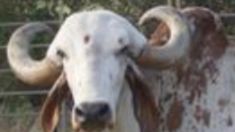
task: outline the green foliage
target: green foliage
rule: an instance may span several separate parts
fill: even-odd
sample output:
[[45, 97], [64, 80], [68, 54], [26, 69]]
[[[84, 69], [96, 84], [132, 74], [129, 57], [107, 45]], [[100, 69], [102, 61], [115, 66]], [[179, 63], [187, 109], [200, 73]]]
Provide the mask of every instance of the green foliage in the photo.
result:
[[191, 5], [204, 6], [209, 8], [217, 12], [234, 12], [235, 10], [235, 0], [184, 0], [185, 6]]

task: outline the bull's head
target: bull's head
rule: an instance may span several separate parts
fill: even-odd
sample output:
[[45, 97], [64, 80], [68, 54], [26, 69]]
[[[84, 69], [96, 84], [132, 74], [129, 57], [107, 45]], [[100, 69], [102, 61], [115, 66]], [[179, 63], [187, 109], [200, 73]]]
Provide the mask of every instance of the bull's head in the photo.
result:
[[[137, 60], [138, 65], [157, 67], [162, 66], [168, 66], [179, 60], [185, 53], [188, 47], [190, 35], [187, 21], [174, 9], [169, 7], [158, 7], [146, 12], [140, 20], [140, 24], [144, 23], [147, 19], [153, 18], [160, 19], [168, 25], [171, 33], [169, 41], [161, 47], [154, 47], [148, 44], [146, 39], [132, 24], [122, 17], [109, 11], [101, 10], [76, 13], [67, 18], [59, 30], [55, 38], [50, 46], [44, 59], [40, 61], [34, 60], [28, 55], [28, 46], [34, 34], [49, 29], [46, 25], [39, 23], [31, 23], [17, 29], [11, 37], [8, 46], [8, 57], [10, 65], [18, 77], [25, 82], [34, 85], [49, 85], [54, 84], [44, 107], [43, 122], [44, 131], [52, 131], [57, 126], [59, 109], [58, 105], [63, 99], [68, 91], [71, 91], [74, 102], [72, 113], [72, 121], [74, 129], [95, 130], [101, 130], [115, 123], [118, 103], [125, 79], [125, 75], [128, 67], [136, 70], [133, 61]], [[134, 75], [139, 75], [139, 72]]]

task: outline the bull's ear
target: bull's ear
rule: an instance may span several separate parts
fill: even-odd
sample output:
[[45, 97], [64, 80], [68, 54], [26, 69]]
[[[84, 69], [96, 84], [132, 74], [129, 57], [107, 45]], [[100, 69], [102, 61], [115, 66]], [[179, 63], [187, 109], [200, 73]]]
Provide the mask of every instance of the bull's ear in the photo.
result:
[[62, 103], [69, 91], [69, 89], [67, 83], [66, 78], [63, 72], [58, 79], [56, 81], [48, 95], [42, 109], [41, 114], [41, 124], [44, 131], [45, 132], [54, 132], [59, 122], [60, 112], [60, 107]]
[[156, 104], [154, 97], [151, 92], [149, 87], [146, 83], [142, 74], [139, 70], [137, 66], [132, 65], [128, 67], [126, 73], [126, 78], [129, 84], [133, 97], [133, 101], [134, 113], [138, 122], [139, 122], [141, 131], [146, 132], [156, 132], [157, 130], [157, 124], [158, 124], [160, 120], [159, 109]]

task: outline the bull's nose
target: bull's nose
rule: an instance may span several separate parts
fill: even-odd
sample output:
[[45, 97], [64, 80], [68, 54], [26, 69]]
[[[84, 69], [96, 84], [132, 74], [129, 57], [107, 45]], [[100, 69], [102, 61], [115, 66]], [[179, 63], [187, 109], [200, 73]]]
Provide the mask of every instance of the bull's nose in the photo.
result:
[[75, 113], [77, 117], [77, 118], [80, 123], [82, 127], [103, 127], [108, 124], [111, 118], [111, 111], [109, 105], [105, 103], [84, 103], [79, 106], [75, 108]]

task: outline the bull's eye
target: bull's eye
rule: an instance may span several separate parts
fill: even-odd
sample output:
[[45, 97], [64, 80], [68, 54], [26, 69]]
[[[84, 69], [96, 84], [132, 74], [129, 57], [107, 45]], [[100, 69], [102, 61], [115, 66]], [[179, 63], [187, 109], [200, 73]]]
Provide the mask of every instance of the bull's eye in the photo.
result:
[[118, 56], [123, 55], [128, 55], [129, 53], [128, 47], [126, 46], [123, 47], [116, 52], [117, 57]]
[[63, 51], [60, 49], [58, 49], [56, 54], [60, 57], [62, 58], [66, 58], [67, 56], [64, 51]]
[[119, 54], [124, 54], [128, 53], [128, 48], [129, 47], [125, 46], [123, 47], [119, 50]]

